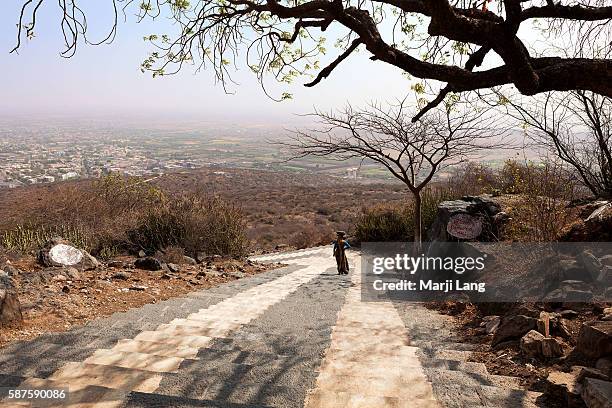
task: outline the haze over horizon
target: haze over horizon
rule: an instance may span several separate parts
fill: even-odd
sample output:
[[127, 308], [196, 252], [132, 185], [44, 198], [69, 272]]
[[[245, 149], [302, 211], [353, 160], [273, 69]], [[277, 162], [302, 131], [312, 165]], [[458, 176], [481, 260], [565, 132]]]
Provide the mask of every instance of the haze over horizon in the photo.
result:
[[[150, 73], [140, 73], [140, 65], [151, 50], [151, 46], [143, 41], [143, 36], [163, 31], [163, 21], [136, 23], [134, 16], [127, 15], [128, 22], [119, 21], [117, 39], [110, 45], [86, 46], [81, 44], [74, 57], [66, 60], [59, 55], [63, 45], [55, 6], [44, 2], [37, 20], [36, 38], [24, 42], [18, 54], [8, 54], [16, 40], [16, 25], [19, 13], [18, 4], [4, 5], [6, 11], [0, 15], [0, 87], [4, 96], [0, 102], [0, 116], [27, 115], [37, 117], [53, 116], [66, 117], [141, 117], [145, 120], [163, 118], [214, 118], [226, 121], [271, 122], [282, 124], [295, 121], [296, 115], [312, 112], [313, 108], [330, 109], [345, 105], [347, 101], [357, 104], [403, 96], [410, 90], [410, 83], [399, 70], [382, 63], [372, 63], [363, 52], [353, 56], [327, 79], [312, 88], [303, 87], [308, 77], [300, 78], [293, 84], [280, 86], [269, 78], [267, 84], [272, 94], [278, 96], [285, 91], [292, 93], [295, 99], [277, 103], [266, 96], [253, 73], [242, 64], [234, 74], [237, 85], [230, 84], [231, 94], [226, 94], [220, 84], [215, 84], [213, 72], [205, 69], [196, 74], [190, 66], [176, 75], [152, 79]], [[87, 7], [97, 17], [88, 23], [92, 38], [102, 38], [111, 21], [107, 4], [101, 3]]]

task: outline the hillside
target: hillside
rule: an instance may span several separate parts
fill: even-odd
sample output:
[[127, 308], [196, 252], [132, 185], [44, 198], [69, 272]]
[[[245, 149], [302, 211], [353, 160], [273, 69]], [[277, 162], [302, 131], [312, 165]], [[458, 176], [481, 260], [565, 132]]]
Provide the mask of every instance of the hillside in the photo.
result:
[[[355, 217], [364, 208], [381, 202], [392, 203], [407, 200], [409, 196], [402, 185], [393, 183], [367, 183], [335, 177], [260, 170], [216, 168], [212, 167], [166, 174], [149, 182], [170, 195], [178, 196], [184, 193], [201, 192], [207, 195], [217, 195], [242, 209], [247, 222], [248, 236], [253, 242], [253, 250], [269, 250], [278, 245], [287, 245], [300, 248], [330, 241], [336, 229], [350, 230]], [[39, 214], [60, 203], [65, 198], [66, 192], [73, 189], [86, 190], [90, 188], [92, 180], [85, 180], [26, 187], [8, 190], [0, 190], [0, 213], [4, 215], [0, 221], [0, 231], [11, 229], [16, 225], [32, 220]]]

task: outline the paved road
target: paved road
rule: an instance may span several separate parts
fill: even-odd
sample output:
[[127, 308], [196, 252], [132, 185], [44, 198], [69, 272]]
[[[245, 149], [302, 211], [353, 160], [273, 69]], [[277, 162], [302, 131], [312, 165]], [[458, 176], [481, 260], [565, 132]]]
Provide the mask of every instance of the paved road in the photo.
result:
[[[360, 300], [359, 255], [350, 254], [352, 273], [348, 276], [337, 276], [330, 248], [314, 248], [296, 252], [258, 257], [260, 261], [283, 262], [289, 266], [199, 292], [111, 316], [65, 333], [50, 334], [0, 350], [0, 386], [5, 394], [9, 388], [32, 389], [69, 388], [69, 400], [45, 406], [112, 408], [119, 407], [331, 407], [533, 407], [538, 394], [521, 391], [513, 378], [489, 375], [482, 364], [467, 362], [471, 348], [453, 338], [447, 319], [416, 304], [381, 302], [366, 303]], [[42, 405], [4, 400], [0, 407], [28, 407]]]

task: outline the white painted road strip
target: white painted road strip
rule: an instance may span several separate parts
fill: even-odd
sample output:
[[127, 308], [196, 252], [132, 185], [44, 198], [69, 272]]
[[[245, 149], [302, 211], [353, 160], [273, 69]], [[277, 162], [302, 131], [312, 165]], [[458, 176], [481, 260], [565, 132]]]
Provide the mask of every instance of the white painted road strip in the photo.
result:
[[361, 288], [360, 261], [358, 257], [350, 256], [355, 262], [351, 275], [352, 286], [348, 290], [345, 303], [338, 315], [338, 319], [331, 335], [332, 341], [320, 369], [315, 388], [310, 390], [305, 402], [305, 408], [431, 408], [439, 406], [433, 395], [433, 390], [416, 355], [417, 348], [409, 346], [407, 331], [398, 313], [390, 302], [361, 302]]
[[[68, 384], [81, 390], [88, 386], [106, 387], [111, 390], [101, 393], [99, 400], [86, 402], [78, 400], [70, 401], [62, 406], [74, 408], [115, 408], [122, 405], [122, 400], [114, 390], [153, 392], [158, 388], [162, 378], [160, 373], [176, 373], [184, 360], [196, 357], [198, 349], [206, 347], [213, 342], [214, 338], [227, 337], [232, 332], [262, 315], [271, 306], [281, 301], [330, 267], [330, 257], [328, 252], [325, 257], [312, 256], [308, 258], [308, 265], [294, 272], [247, 290], [188, 316], [184, 319], [176, 319], [167, 324], [163, 324], [153, 331], [143, 331], [132, 339], [122, 339], [111, 349], [99, 349], [82, 363], [67, 363], [50, 376], [49, 382]], [[319, 250], [312, 250], [302, 253], [309, 254], [324, 253]], [[80, 393], [79, 397], [88, 398], [86, 393]], [[299, 263], [289, 259], [286, 263]], [[270, 255], [269, 259], [277, 259]]]

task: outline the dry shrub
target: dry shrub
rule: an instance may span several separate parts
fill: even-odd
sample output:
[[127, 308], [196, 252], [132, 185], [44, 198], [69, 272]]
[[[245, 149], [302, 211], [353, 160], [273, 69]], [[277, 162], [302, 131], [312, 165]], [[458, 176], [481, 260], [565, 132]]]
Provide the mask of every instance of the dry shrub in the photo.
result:
[[9, 250], [25, 253], [38, 248], [42, 246], [52, 238], [60, 236], [65, 238], [72, 242], [80, 248], [91, 249], [90, 244], [90, 237], [88, 231], [84, 227], [74, 223], [65, 223], [67, 224], [53, 225], [48, 226], [46, 225], [23, 224], [17, 225], [14, 229], [4, 232], [0, 237], [0, 245]]
[[[414, 240], [414, 210], [412, 200], [406, 205], [390, 205], [384, 204], [364, 209], [361, 215], [357, 220], [355, 227], [355, 234], [356, 242], [377, 242], [410, 241]], [[453, 198], [452, 192], [446, 189], [440, 188], [434, 189], [425, 189], [421, 194], [421, 213], [423, 230], [426, 231], [432, 224], [437, 214], [437, 207], [440, 202]]]
[[245, 233], [246, 227], [242, 212], [236, 207], [216, 197], [210, 198], [194, 194], [171, 200], [164, 200], [162, 204], [145, 212], [142, 216], [136, 228], [132, 229], [128, 233], [130, 243], [150, 253], [171, 246], [183, 247], [187, 254], [195, 255], [199, 252], [240, 257], [244, 256], [248, 250], [248, 240]]
[[51, 237], [61, 236], [103, 258], [109, 257], [126, 248], [126, 233], [137, 221], [139, 212], [159, 204], [163, 196], [162, 192], [139, 179], [112, 174], [88, 184], [62, 184], [51, 194], [41, 197], [39, 206], [27, 214], [27, 219], [8, 230], [2, 233], [2, 245], [10, 249], [26, 252], [37, 249]]
[[183, 248], [176, 246], [170, 246], [156, 252], [156, 258], [157, 258], [166, 263], [183, 264], [185, 261], [185, 252]]
[[411, 219], [412, 217], [407, 207], [384, 205], [379, 205], [373, 207], [364, 209], [355, 226], [355, 237], [357, 242], [374, 242], [405, 241], [410, 240], [413, 230]]
[[522, 164], [508, 162], [502, 173], [508, 190], [520, 194], [510, 212], [512, 219], [504, 230], [504, 238], [513, 240], [542, 242], [555, 241], [564, 227], [574, 216], [568, 207], [568, 203], [576, 197], [576, 182], [571, 173], [559, 162], [548, 161], [541, 164], [528, 163]]
[[499, 189], [499, 185], [497, 176], [491, 168], [481, 163], [467, 162], [455, 168], [452, 174], [444, 184], [442, 188], [450, 193], [448, 194], [456, 198], [468, 195], [479, 195], [485, 193], [495, 194]]
[[311, 224], [308, 224], [303, 226], [299, 231], [293, 233], [288, 237], [287, 242], [290, 246], [301, 249], [313, 246], [329, 244], [332, 240], [330, 230], [324, 226], [317, 227]]
[[151, 253], [172, 246], [178, 246], [191, 253], [202, 251], [224, 255], [243, 255], [246, 251], [247, 241], [244, 235], [245, 227], [242, 215], [238, 209], [216, 198], [207, 199], [198, 195], [184, 196], [177, 199], [170, 198], [162, 191], [139, 178], [127, 177], [112, 174], [88, 184], [71, 184], [59, 185], [52, 195], [41, 197], [40, 203], [36, 209], [28, 213], [28, 217], [14, 227], [0, 233], [0, 244], [8, 249], [26, 252], [36, 249], [53, 236], [62, 236], [101, 258], [109, 258], [127, 250], [143, 248]]

